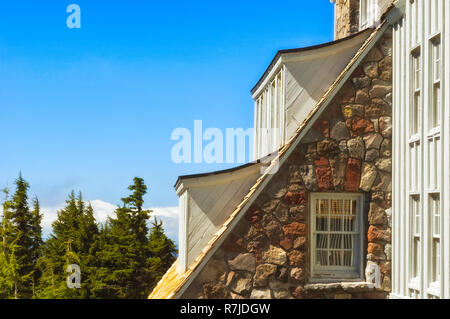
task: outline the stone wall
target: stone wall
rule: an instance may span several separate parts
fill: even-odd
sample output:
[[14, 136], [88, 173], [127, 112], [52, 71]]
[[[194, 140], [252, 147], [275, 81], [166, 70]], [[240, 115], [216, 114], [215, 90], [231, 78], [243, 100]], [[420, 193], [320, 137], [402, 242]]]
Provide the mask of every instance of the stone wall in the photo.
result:
[[350, 35], [359, 31], [359, 0], [335, 0], [335, 36], [336, 40], [339, 39], [344, 38]]
[[[391, 221], [390, 217], [391, 199], [391, 74], [391, 40], [389, 35], [385, 35], [366, 57], [362, 64], [357, 69], [289, 158], [282, 166], [255, 202], [185, 293], [183, 298], [357, 298], [385, 298], [390, 290], [391, 252]], [[364, 194], [365, 246], [367, 253], [363, 267], [376, 264], [381, 272], [382, 287], [378, 290], [365, 283], [343, 283], [315, 284], [309, 283], [310, 241], [309, 236], [309, 196], [311, 192], [358, 192]]]

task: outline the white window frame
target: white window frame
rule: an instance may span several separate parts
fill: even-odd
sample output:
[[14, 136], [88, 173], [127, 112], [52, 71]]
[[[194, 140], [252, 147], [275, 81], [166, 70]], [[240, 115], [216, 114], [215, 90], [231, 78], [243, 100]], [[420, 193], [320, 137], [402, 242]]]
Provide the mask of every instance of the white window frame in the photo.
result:
[[378, 0], [360, 0], [359, 5], [359, 29], [362, 30], [372, 26], [376, 21], [378, 18]]
[[277, 151], [279, 147], [283, 146], [285, 142], [285, 84], [286, 70], [284, 64], [277, 73], [276, 72], [261, 93], [255, 100], [255, 159], [258, 159], [271, 153]]
[[[310, 242], [311, 258], [310, 265], [311, 281], [319, 282], [322, 281], [345, 281], [364, 280], [363, 266], [364, 252], [364, 223], [363, 212], [364, 196], [360, 193], [311, 193], [310, 218], [311, 222], [310, 233]], [[355, 266], [351, 268], [342, 266], [322, 267], [315, 266], [316, 254], [316, 220], [315, 216], [317, 200], [356, 200], [357, 211], [356, 216], [357, 216], [355, 228], [359, 238], [355, 239], [353, 244], [355, 262]]]

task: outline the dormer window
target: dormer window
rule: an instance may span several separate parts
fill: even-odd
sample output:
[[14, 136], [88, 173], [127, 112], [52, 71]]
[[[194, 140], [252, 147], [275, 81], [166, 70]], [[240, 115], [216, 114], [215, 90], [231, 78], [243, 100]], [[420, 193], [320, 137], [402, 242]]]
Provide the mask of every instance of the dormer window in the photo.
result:
[[255, 153], [257, 159], [276, 151], [282, 145], [284, 138], [285, 104], [284, 73], [285, 75], [284, 67], [282, 67], [280, 71], [275, 74], [271, 80], [267, 82], [267, 84], [255, 101]]
[[360, 30], [362, 30], [372, 26], [377, 21], [378, 15], [378, 5], [377, 0], [360, 0]]

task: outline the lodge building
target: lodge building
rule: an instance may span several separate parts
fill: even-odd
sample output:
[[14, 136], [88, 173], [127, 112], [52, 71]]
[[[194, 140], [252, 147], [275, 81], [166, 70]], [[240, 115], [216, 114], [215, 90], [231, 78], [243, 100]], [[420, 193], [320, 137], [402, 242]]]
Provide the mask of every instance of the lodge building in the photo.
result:
[[179, 199], [180, 216], [179, 235], [179, 257], [151, 293], [149, 298], [213, 298], [218, 299], [305, 298], [450, 298], [450, 66], [450, 2], [446, 0], [335, 0], [335, 41], [317, 46], [279, 51], [251, 92], [255, 105], [255, 162], [224, 171], [179, 177], [175, 186]]

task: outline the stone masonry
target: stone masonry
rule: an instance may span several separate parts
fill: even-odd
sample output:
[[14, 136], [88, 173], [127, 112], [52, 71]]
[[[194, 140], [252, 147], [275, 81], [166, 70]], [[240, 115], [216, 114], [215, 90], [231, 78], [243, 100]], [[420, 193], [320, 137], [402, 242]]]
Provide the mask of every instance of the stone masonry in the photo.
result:
[[[279, 170], [252, 206], [184, 294], [182, 298], [213, 298], [217, 299], [270, 298], [386, 298], [391, 286], [391, 178], [392, 93], [391, 38], [387, 33], [369, 53], [298, 146]], [[309, 200], [311, 192], [358, 192], [364, 194], [365, 248], [366, 253], [363, 272], [373, 264], [380, 268], [382, 285], [379, 289], [360, 283], [343, 283], [313, 284], [309, 282], [310, 243], [309, 232]]]
[[335, 26], [336, 40], [339, 39], [344, 38], [350, 35], [359, 31], [359, 0], [335, 0]]

